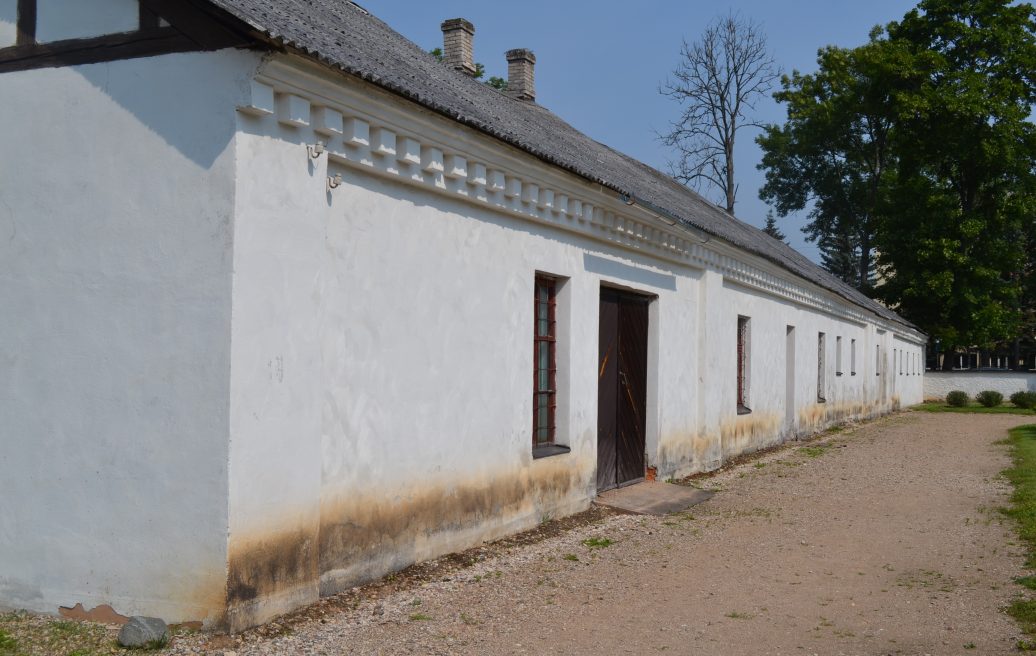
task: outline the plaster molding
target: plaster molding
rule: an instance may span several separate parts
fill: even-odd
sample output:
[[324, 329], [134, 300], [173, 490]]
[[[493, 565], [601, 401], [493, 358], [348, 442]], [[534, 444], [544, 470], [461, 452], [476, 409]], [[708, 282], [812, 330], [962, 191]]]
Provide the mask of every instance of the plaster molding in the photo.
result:
[[667, 262], [697, 269], [711, 269], [739, 285], [857, 324], [870, 324], [894, 332], [910, 343], [924, 344], [923, 337], [864, 310], [816, 284], [797, 277], [765, 259], [716, 238], [673, 223], [638, 205], [628, 205], [615, 191], [582, 178], [506, 144], [412, 104], [363, 81], [352, 82], [310, 62], [289, 56], [266, 61], [251, 85], [251, 100], [238, 108], [240, 120], [296, 128], [305, 142], [325, 138], [330, 171], [349, 169], [375, 175], [527, 220], [547, 225]]

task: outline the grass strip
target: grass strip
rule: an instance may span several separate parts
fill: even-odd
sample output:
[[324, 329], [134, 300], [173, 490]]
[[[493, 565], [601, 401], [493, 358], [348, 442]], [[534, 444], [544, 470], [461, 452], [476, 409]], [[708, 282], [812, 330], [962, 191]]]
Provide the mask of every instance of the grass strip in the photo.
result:
[[1036, 411], [1017, 407], [1012, 405], [1003, 405], [991, 407], [985, 407], [975, 403], [970, 404], [964, 407], [955, 407], [949, 406], [944, 403], [923, 403], [911, 407], [911, 409], [921, 411], [939, 413], [945, 412], [952, 413], [1004, 414], [1023, 415], [1031, 415], [1036, 414]]
[[[1003, 513], [1016, 520], [1019, 536], [1026, 547], [1026, 567], [1031, 570], [1036, 569], [1036, 425], [1025, 425], [1010, 430], [1006, 442], [1011, 449], [1012, 467], [1004, 471], [1004, 475], [1014, 488], [1009, 507], [1004, 509]], [[1021, 629], [1030, 637], [1036, 637], [1036, 602], [1031, 593], [1015, 600], [1005, 610], [1018, 621]], [[1033, 589], [1033, 576], [1022, 576], [1016, 581], [1027, 589]], [[1036, 641], [1019, 642], [1019, 649], [1027, 651], [1036, 650]]]

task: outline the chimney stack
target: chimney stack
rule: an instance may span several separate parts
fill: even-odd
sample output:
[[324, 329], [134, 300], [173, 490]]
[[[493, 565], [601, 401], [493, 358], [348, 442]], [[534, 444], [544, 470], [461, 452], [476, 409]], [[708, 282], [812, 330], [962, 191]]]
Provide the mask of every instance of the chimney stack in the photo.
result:
[[470, 76], [474, 76], [476, 72], [473, 53], [473, 38], [475, 29], [472, 23], [462, 18], [456, 18], [443, 21], [441, 27], [444, 38], [444, 62], [447, 66], [460, 71]]
[[535, 101], [534, 75], [534, 67], [536, 59], [534, 53], [528, 49], [513, 49], [504, 53], [508, 63], [508, 81], [507, 94], [519, 100]]

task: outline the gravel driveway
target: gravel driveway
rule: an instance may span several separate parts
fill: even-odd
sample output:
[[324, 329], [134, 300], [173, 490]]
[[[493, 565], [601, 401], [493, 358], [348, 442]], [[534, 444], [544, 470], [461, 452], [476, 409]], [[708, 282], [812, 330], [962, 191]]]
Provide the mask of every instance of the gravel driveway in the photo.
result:
[[995, 444], [1010, 427], [1033, 422], [1032, 417], [908, 412], [776, 451], [693, 482], [719, 493], [687, 514], [664, 517], [595, 514], [576, 527], [533, 544], [490, 546], [473, 566], [444, 568], [422, 581], [370, 589], [318, 606], [291, 620], [236, 637], [194, 636], [179, 638], [169, 653], [304, 654], [636, 654], [661, 652], [683, 654], [1013, 654], [1021, 632], [1000, 610], [1020, 588], [1011, 580], [1022, 573], [1022, 549], [996, 509], [1006, 502], [1008, 486], [997, 474], [1009, 464], [1005, 447]]

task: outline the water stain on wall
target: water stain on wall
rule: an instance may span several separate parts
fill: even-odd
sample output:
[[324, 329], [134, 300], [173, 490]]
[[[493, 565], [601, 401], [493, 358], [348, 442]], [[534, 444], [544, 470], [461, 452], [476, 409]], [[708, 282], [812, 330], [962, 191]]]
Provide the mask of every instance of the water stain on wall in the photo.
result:
[[297, 529], [285, 533], [272, 528], [267, 536], [253, 537], [231, 546], [227, 587], [228, 625], [235, 631], [262, 621], [278, 612], [264, 607], [281, 603], [275, 600], [325, 596], [381, 576], [427, 558], [435, 557], [534, 524], [546, 515], [571, 507], [592, 497], [592, 464], [586, 459], [562, 456], [521, 469], [487, 472], [450, 484], [426, 485], [414, 484], [401, 489], [357, 489], [340, 491], [321, 502], [319, 527], [311, 531]]
[[779, 443], [780, 439], [781, 416], [776, 414], [760, 413], [739, 416], [734, 420], [722, 423], [720, 429], [720, 436], [723, 458], [725, 460], [753, 451], [769, 447]]
[[326, 582], [321, 591], [327, 593], [342, 586], [355, 584], [352, 578], [366, 578], [382, 574], [378, 570], [386, 567], [386, 554], [393, 554], [388, 563], [388, 568], [398, 568], [413, 562], [415, 551], [429, 551], [428, 542], [436, 542], [438, 536], [450, 533], [490, 531], [492, 526], [549, 511], [551, 507], [588, 483], [589, 473], [586, 467], [573, 467], [571, 459], [566, 459], [569, 466], [549, 465], [528, 470], [511, 470], [494, 476], [485, 474], [450, 485], [415, 486], [402, 493], [384, 494], [356, 491], [326, 500], [321, 507], [319, 569], [322, 574], [334, 571], [342, 572], [345, 578], [335, 583]]

